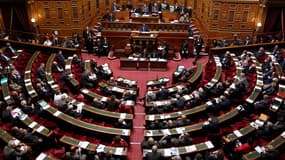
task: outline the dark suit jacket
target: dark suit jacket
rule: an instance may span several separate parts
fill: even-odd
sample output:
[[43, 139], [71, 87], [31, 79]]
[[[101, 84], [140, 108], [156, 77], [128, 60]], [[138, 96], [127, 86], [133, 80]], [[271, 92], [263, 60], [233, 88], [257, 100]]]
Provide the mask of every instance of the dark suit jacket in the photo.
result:
[[146, 160], [162, 160], [163, 158], [163, 156], [161, 152], [155, 152], [157, 153], [150, 152], [146, 154]]

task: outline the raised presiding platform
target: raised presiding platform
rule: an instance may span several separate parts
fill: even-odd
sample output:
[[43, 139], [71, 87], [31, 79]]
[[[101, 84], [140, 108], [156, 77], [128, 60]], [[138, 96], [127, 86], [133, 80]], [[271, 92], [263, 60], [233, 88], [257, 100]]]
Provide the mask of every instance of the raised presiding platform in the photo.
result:
[[162, 71], [166, 71], [168, 67], [167, 66], [168, 61], [166, 59], [154, 58], [142, 58], [126, 57], [122, 57], [120, 60], [120, 69], [129, 70], [153, 70]]

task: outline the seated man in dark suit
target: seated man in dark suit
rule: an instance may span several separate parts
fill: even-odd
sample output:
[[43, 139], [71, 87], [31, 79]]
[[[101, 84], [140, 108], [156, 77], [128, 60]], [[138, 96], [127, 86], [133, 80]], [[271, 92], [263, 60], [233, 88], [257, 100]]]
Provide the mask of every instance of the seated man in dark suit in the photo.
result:
[[57, 73], [61, 73], [65, 70], [59, 65], [58, 64], [55, 60], [52, 65], [52, 72]]
[[144, 23], [140, 29], [140, 32], [149, 32], [150, 31], [148, 26], [145, 24]]
[[157, 101], [158, 100], [163, 100], [168, 99], [169, 93], [167, 89], [163, 88], [161, 88], [156, 94]]
[[45, 65], [44, 63], [41, 63], [37, 70], [37, 75], [36, 73], [37, 78], [42, 79], [40, 80], [46, 81]]
[[95, 81], [94, 81], [89, 77], [91, 77], [91, 73], [88, 71], [86, 71], [82, 73], [81, 80], [80, 82], [83, 87], [90, 87], [91, 88], [95, 86]]
[[219, 131], [219, 123], [217, 118], [210, 118], [209, 117], [208, 122], [207, 124], [206, 121], [202, 128], [209, 133], [218, 133]]
[[148, 152], [145, 157], [146, 159], [147, 160], [162, 160], [163, 158], [163, 156], [161, 152], [158, 152], [158, 148], [157, 145], [153, 145], [155, 146], [152, 146], [152, 152]]

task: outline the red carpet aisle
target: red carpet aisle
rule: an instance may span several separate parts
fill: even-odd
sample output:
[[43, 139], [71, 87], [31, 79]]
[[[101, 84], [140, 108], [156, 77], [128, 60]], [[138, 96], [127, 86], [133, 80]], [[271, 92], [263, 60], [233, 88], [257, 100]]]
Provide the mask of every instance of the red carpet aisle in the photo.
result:
[[[170, 78], [170, 81], [172, 78], [172, 74], [175, 70], [178, 65], [182, 65], [186, 67], [190, 67], [193, 65], [192, 63], [194, 59], [193, 58], [187, 59], [188, 60], [184, 59], [183, 60], [179, 62], [169, 61], [168, 64], [168, 68], [170, 68], [166, 71], [136, 71], [120, 70], [120, 64], [119, 59], [114, 60], [110, 61], [105, 57], [99, 57], [83, 53], [82, 55], [82, 59], [84, 60], [89, 59], [95, 59], [99, 65], [106, 63], [108, 63], [113, 71], [114, 75], [114, 77], [121, 76], [128, 79], [132, 80], [136, 80], [138, 82], [138, 86], [140, 89], [139, 97], [143, 97], [145, 95], [146, 91], [146, 82], [149, 80], [153, 80], [157, 78], [166, 77]], [[128, 160], [134, 160], [141, 159], [142, 155], [140, 144], [143, 141], [144, 137], [145, 111], [142, 102], [137, 101], [137, 103], [135, 107], [135, 114], [133, 122], [134, 129], [133, 127], [130, 139], [130, 144], [128, 156]], [[208, 62], [208, 57], [206, 56], [199, 59], [197, 63], [203, 63], [204, 65]], [[167, 83], [171, 85], [171, 82]]]

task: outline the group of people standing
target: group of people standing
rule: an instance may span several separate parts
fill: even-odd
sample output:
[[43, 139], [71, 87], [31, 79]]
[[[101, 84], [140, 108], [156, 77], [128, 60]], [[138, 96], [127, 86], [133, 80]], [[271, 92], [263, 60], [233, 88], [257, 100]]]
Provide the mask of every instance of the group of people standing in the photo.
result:
[[[111, 48], [110, 43], [107, 39], [107, 37], [96, 36], [94, 32], [87, 26], [85, 30], [83, 31], [83, 35], [84, 43], [86, 48], [89, 53], [94, 53], [99, 56], [107, 56]], [[101, 30], [100, 31], [101, 33]]]

